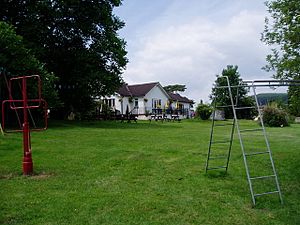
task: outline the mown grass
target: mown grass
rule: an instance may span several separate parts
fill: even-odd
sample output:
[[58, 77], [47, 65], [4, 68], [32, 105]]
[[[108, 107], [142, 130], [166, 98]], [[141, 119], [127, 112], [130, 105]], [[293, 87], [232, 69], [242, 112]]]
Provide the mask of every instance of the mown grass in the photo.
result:
[[[121, 123], [115, 122], [52, 122], [49, 129], [44, 132], [32, 133], [32, 145], [35, 176], [21, 176], [22, 156], [22, 134], [8, 134], [0, 138], [0, 224], [207, 224], [300, 224], [300, 124], [282, 128], [267, 128], [284, 198], [284, 205], [279, 204], [278, 196], [259, 197], [257, 207], [252, 206], [238, 139], [235, 138], [229, 172], [226, 176], [220, 172], [214, 172], [206, 175], [204, 171], [210, 132], [210, 122], [194, 121], [160, 123], [156, 122]], [[243, 125], [250, 127], [258, 126], [253, 121], [242, 121]], [[259, 171], [261, 165], [256, 165]]]

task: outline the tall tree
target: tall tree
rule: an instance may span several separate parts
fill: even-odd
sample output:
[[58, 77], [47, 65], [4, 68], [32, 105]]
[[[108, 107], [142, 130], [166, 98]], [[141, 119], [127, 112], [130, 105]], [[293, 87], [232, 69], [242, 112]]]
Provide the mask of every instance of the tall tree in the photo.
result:
[[[211, 96], [210, 94], [210, 99], [212, 99], [217, 106], [231, 106], [231, 101], [229, 92], [228, 87], [226, 76], [228, 77], [231, 87], [232, 85], [231, 91], [234, 102], [238, 101], [239, 106], [253, 106], [253, 99], [247, 96], [247, 92], [246, 87], [242, 86], [241, 87], [237, 87], [242, 80], [238, 71], [238, 66], [227, 65], [226, 69], [223, 69], [221, 75], [216, 75], [217, 78], [213, 86]], [[232, 107], [224, 107], [225, 115], [226, 118], [232, 118], [233, 114], [232, 113]], [[251, 117], [251, 113], [248, 109], [240, 112], [238, 116], [245, 118]], [[225, 88], [216, 88], [222, 86]]]
[[274, 0], [270, 1], [266, 1], [265, 3], [268, 8], [271, 18], [265, 17], [265, 28], [262, 34], [261, 40], [268, 45], [273, 46], [271, 54], [267, 55], [266, 61], [267, 59], [268, 64], [263, 68], [267, 71], [274, 71], [274, 78], [294, 78], [299, 75], [300, 67], [300, 0]]
[[124, 26], [124, 22], [117, 17], [113, 15], [113, 8], [120, 6], [122, 0], [98, 0], [94, 1], [76, 0], [71, 1], [59, 0], [31, 1], [13, 0], [15, 1], [0, 1], [0, 19], [5, 21], [16, 27], [17, 34], [23, 36], [26, 47], [32, 50], [35, 55], [40, 61], [45, 63], [45, 67], [50, 71], [55, 73], [60, 79], [58, 85], [60, 96], [65, 105], [66, 109], [72, 108], [78, 111], [84, 111], [91, 102], [91, 97], [105, 95], [113, 93], [123, 82], [121, 75], [127, 63], [125, 45], [125, 41], [118, 36], [118, 30]]
[[[291, 114], [298, 117], [300, 116], [300, 87], [298, 86], [290, 86], [288, 90], [288, 102], [289, 110], [290, 114]], [[298, 80], [300, 80], [300, 76], [299, 75]]]
[[[21, 36], [17, 35], [13, 27], [6, 23], [0, 21], [0, 74], [1, 72], [0, 81], [0, 99], [8, 99], [8, 93], [7, 80], [13, 76], [20, 75], [39, 74], [43, 82], [43, 96], [51, 107], [57, 106], [59, 102], [58, 99], [57, 92], [53, 88], [54, 83], [57, 78], [53, 74], [48, 72], [44, 67], [42, 63], [33, 55], [31, 51], [24, 46], [23, 39]], [[20, 93], [19, 87], [14, 93]], [[30, 92], [30, 88], [27, 90]]]
[[[267, 60], [268, 64], [263, 68], [267, 71], [274, 71], [274, 77], [278, 79], [300, 79], [300, 0], [273, 0], [264, 2], [268, 8], [271, 18], [265, 18], [265, 28], [261, 40], [267, 44], [273, 47], [271, 54], [267, 55]], [[300, 115], [300, 110], [298, 106], [300, 103], [300, 87], [289, 87], [289, 107], [292, 114], [296, 115]]]

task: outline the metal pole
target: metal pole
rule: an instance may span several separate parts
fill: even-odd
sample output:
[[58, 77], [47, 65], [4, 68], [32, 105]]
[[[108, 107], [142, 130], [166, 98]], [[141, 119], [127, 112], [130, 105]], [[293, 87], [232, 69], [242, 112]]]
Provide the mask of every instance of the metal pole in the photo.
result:
[[33, 173], [33, 165], [31, 153], [30, 134], [29, 124], [28, 119], [28, 107], [27, 90], [26, 77], [24, 76], [22, 80], [22, 87], [23, 107], [23, 148], [24, 152], [23, 159], [23, 175], [29, 175]]
[[2, 128], [1, 123], [0, 124], [0, 130], [2, 135], [4, 136], [4, 132]]

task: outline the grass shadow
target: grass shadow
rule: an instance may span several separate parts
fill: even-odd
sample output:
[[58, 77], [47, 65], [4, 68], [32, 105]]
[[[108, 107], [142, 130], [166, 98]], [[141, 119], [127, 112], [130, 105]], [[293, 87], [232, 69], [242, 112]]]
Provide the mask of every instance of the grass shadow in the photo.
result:
[[85, 128], [93, 128], [114, 129], [158, 129], [156, 128], [163, 129], [175, 129], [180, 127], [180, 123], [176, 122], [151, 122], [147, 121], [129, 122], [131, 123], [116, 121], [75, 121], [55, 120], [50, 120], [49, 123], [48, 127], [49, 129], [53, 128], [66, 129], [72, 129], [80, 127]]
[[18, 179], [22, 178], [21, 179], [27, 178], [25, 179], [39, 180], [43, 180], [51, 177], [55, 175], [52, 173], [48, 173], [41, 171], [43, 172], [33, 172], [33, 174], [29, 175], [23, 175], [23, 173], [21, 172], [14, 172], [2, 174], [0, 176], [0, 180], [5, 180]]
[[229, 176], [229, 174], [225, 171], [212, 171], [205, 173], [205, 175], [207, 178], [214, 179], [221, 178], [225, 179], [223, 178], [228, 178]]

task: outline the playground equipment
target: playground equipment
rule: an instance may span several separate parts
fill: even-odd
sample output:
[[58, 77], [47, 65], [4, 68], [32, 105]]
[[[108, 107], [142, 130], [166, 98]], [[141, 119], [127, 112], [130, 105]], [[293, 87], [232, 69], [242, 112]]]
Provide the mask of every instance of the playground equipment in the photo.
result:
[[[29, 76], [23, 76], [10, 78], [8, 85], [9, 99], [2, 102], [2, 124], [4, 132], [5, 130], [5, 116], [6, 112], [5, 107], [8, 103], [10, 109], [15, 111], [17, 117], [20, 124], [22, 124], [21, 129], [15, 129], [14, 131], [18, 132], [19, 131], [23, 132], [23, 175], [29, 175], [33, 173], [33, 167], [31, 146], [30, 131], [29, 119], [28, 113], [32, 117], [31, 112], [30, 114], [30, 109], [34, 109], [43, 107], [44, 110], [45, 126], [44, 128], [37, 128], [32, 130], [43, 130], [47, 128], [47, 105], [46, 101], [42, 99], [41, 92], [41, 78], [37, 75], [33, 75]], [[35, 98], [28, 98], [28, 80], [32, 81], [37, 82], [37, 85], [36, 93]], [[14, 93], [12, 91], [13, 83], [17, 83], [21, 84], [20, 86], [21, 92], [21, 96], [17, 96], [17, 99], [12, 98]], [[23, 121], [19, 116], [19, 111], [22, 111]], [[36, 85], [31, 85], [31, 86], [36, 86]]]
[[[213, 105], [212, 123], [209, 146], [208, 151], [206, 165], [205, 169], [206, 173], [210, 170], [214, 170], [225, 169], [225, 173], [227, 172], [231, 153], [235, 129], [237, 130], [238, 135], [248, 182], [253, 205], [256, 205], [256, 198], [260, 196], [274, 194], [278, 194], [281, 203], [283, 203], [282, 195], [275, 167], [269, 142], [263, 120], [261, 111], [256, 92], [256, 87], [268, 87], [291, 86], [300, 86], [300, 81], [280, 80], [264, 80], [244, 81], [235, 86], [231, 86], [228, 76], [221, 77], [226, 79], [227, 85], [225, 86], [218, 86], [214, 88], [228, 89], [231, 105], [217, 105], [218, 99], [213, 99], [214, 107]], [[261, 126], [261, 127], [254, 129], [243, 128], [242, 130], [237, 117], [237, 110], [255, 110], [257, 113]], [[238, 102], [239, 90], [241, 87], [250, 88], [252, 89], [255, 101], [255, 105], [241, 107]], [[233, 114], [233, 120], [228, 121], [224, 120], [220, 121], [216, 120], [216, 110], [230, 108]], [[256, 161], [251, 161], [254, 157], [265, 156], [260, 162], [264, 161], [265, 171], [258, 171]], [[273, 189], [261, 191], [262, 188], [258, 188], [259, 184], [262, 186], [267, 186]], [[236, 99], [233, 99], [232, 88], [237, 88]], [[267, 179], [271, 185], [264, 185]], [[260, 174], [261, 172], [265, 172], [269, 171], [265, 174]], [[223, 129], [229, 126], [229, 130]], [[260, 192], [256, 191], [255, 188], [259, 189]]]

